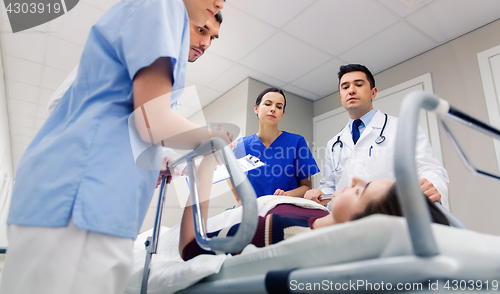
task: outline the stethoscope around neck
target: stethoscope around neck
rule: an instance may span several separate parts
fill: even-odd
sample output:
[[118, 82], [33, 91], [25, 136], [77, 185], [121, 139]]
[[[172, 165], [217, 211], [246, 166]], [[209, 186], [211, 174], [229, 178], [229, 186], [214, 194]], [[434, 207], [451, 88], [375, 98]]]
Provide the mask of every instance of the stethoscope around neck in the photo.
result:
[[[332, 146], [331, 150], [332, 152], [332, 169], [333, 167], [335, 172], [336, 171], [340, 170], [340, 166], [339, 166], [343, 147], [343, 143], [340, 139], [340, 134]], [[388, 114], [384, 114], [385, 118], [383, 126], [379, 135], [376, 139], [375, 142], [376, 144], [380, 144], [385, 141], [386, 138], [383, 134], [384, 131], [387, 123], [388, 118]], [[339, 145], [340, 149], [339, 155], [337, 160], [337, 164], [335, 167], [334, 153], [334, 149], [337, 144]]]

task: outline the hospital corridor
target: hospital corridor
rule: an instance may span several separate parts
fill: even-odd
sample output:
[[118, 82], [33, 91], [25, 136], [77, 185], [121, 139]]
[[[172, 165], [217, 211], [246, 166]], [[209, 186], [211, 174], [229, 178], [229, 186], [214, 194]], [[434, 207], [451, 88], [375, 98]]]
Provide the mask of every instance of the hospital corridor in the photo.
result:
[[500, 35], [500, 0], [62, 0], [24, 1], [4, 0], [0, 12], [0, 294], [138, 293], [223, 293], [420, 292], [424, 293], [498, 291], [500, 279]]

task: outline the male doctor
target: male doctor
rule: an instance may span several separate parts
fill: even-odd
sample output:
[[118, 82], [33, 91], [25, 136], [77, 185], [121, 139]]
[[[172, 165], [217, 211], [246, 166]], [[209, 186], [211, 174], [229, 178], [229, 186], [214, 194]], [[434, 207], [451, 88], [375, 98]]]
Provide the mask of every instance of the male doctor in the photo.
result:
[[[319, 202], [324, 194], [332, 194], [336, 191], [350, 186], [354, 175], [370, 181], [377, 179], [395, 179], [394, 168], [394, 152], [398, 122], [398, 118], [390, 116], [374, 109], [371, 102], [376, 98], [377, 91], [373, 75], [364, 65], [355, 64], [341, 66], [338, 74], [340, 98], [343, 106], [349, 114], [349, 121], [345, 127], [327, 143], [323, 175], [318, 188], [309, 190], [305, 193], [304, 198]], [[443, 206], [449, 209], [448, 200], [448, 177], [447, 172], [438, 160], [434, 157], [432, 147], [420, 127], [417, 134], [416, 158], [417, 166], [417, 174], [420, 179], [421, 189], [430, 200], [441, 202]]]

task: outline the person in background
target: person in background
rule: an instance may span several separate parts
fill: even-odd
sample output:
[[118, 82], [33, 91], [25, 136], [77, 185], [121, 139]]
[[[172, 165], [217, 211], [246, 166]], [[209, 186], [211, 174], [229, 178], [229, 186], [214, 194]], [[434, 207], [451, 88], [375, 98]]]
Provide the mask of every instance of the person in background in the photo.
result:
[[[365, 66], [356, 64], [341, 66], [338, 74], [340, 98], [343, 106], [349, 114], [349, 121], [345, 127], [327, 143], [323, 175], [318, 188], [307, 191], [304, 198], [319, 202], [327, 195], [350, 186], [354, 176], [360, 177], [370, 181], [378, 179], [395, 179], [394, 168], [394, 152], [398, 123], [398, 119], [373, 109], [372, 102], [376, 98], [377, 91], [373, 75]], [[441, 202], [444, 207], [448, 207], [448, 177], [447, 172], [439, 161], [434, 157], [431, 145], [420, 127], [417, 136], [416, 157], [417, 169], [422, 191], [432, 201]]]
[[301, 135], [295, 134], [280, 130], [278, 126], [285, 113], [286, 99], [283, 91], [276, 88], [268, 88], [261, 92], [256, 99], [254, 110], [259, 120], [259, 131], [253, 135], [237, 139], [233, 151], [237, 159], [249, 154], [261, 160], [265, 166], [248, 171], [248, 177], [258, 197], [265, 195], [283, 195], [295, 197], [303, 197], [305, 192], [312, 187], [311, 177], [320, 171], [305, 140]]

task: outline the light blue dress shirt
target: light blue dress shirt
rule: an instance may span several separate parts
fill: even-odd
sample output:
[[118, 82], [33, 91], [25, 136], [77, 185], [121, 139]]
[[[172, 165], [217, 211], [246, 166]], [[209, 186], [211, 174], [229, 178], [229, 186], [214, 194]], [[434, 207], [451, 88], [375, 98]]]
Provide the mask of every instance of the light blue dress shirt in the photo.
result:
[[[128, 128], [128, 119], [133, 110], [133, 78], [140, 69], [148, 66], [160, 57], [170, 57], [172, 61], [174, 81], [173, 90], [183, 89], [189, 48], [189, 20], [182, 0], [126, 0], [118, 3], [106, 12], [102, 18], [92, 27], [82, 54], [76, 79], [49, 117], [25, 152], [18, 166], [8, 221], [9, 224], [56, 227], [67, 226], [70, 219], [80, 228], [121, 237], [136, 238], [154, 192], [159, 171], [142, 169], [136, 166], [132, 152]], [[172, 106], [177, 101], [174, 96]]]
[[[362, 122], [358, 128], [360, 135], [361, 135], [366, 128], [366, 126], [370, 123], [377, 111], [378, 110], [372, 109], [366, 113], [360, 118]], [[351, 118], [349, 118], [349, 127], [351, 131], [351, 135], [352, 133], [352, 127], [354, 120]]]

